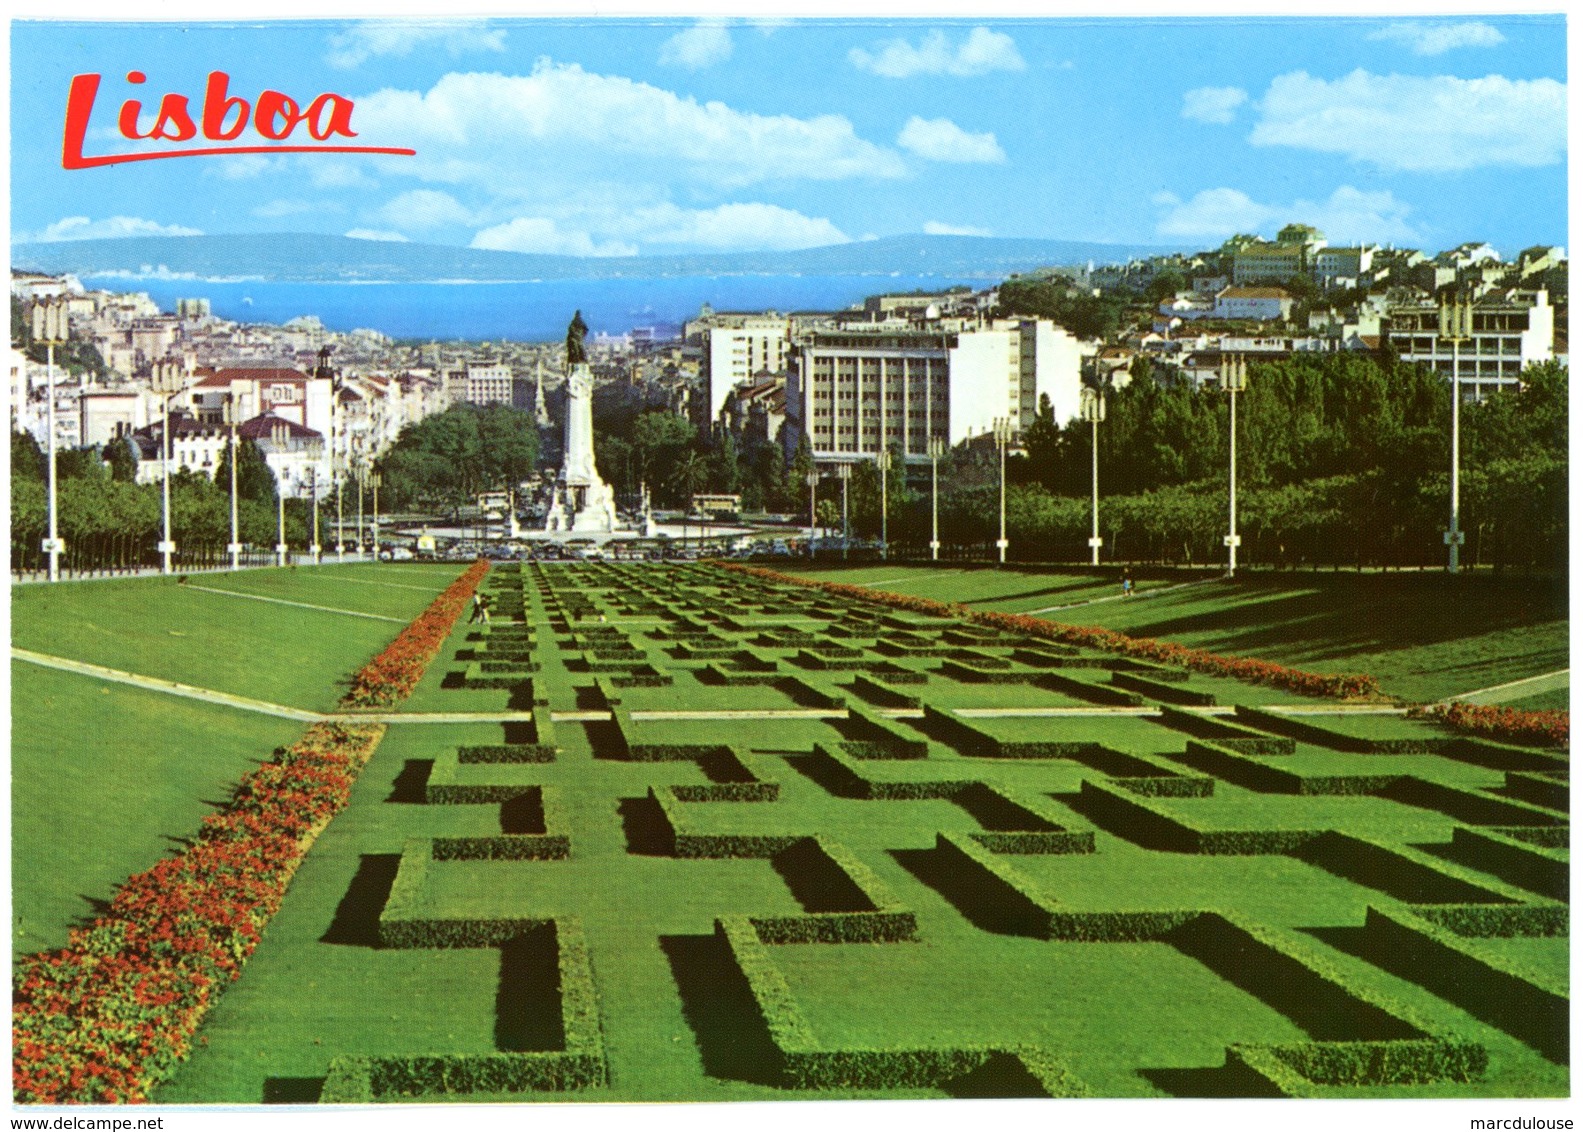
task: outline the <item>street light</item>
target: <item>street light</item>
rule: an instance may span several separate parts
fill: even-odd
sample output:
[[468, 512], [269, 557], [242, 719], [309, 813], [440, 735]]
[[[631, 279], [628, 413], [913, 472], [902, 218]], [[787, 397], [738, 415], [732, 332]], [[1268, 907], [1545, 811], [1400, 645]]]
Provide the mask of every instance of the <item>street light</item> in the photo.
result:
[[1006, 450], [1013, 436], [1013, 423], [1010, 418], [996, 418], [993, 423], [993, 431], [999, 457], [999, 536], [997, 543], [999, 565], [1005, 565], [1007, 551], [1005, 498], [1006, 494]]
[[310, 461], [308, 468], [312, 508], [312, 523], [310, 543], [310, 552], [316, 566], [322, 562], [322, 548], [320, 542], [319, 501], [317, 478], [318, 461], [322, 458], [324, 450], [323, 441], [317, 439], [309, 442], [307, 449]]
[[46, 411], [48, 474], [48, 535], [41, 548], [48, 556], [48, 581], [59, 581], [59, 559], [65, 544], [58, 536], [56, 433], [54, 379], [54, 351], [56, 345], [64, 343], [69, 337], [68, 313], [65, 297], [42, 299], [35, 303], [32, 313], [32, 335], [34, 342], [44, 342], [47, 348]]
[[875, 457], [876, 467], [879, 473], [882, 499], [881, 512], [882, 527], [881, 538], [881, 558], [888, 561], [888, 471], [892, 462], [892, 455], [888, 448], [877, 453]]
[[928, 453], [931, 463], [932, 498], [931, 551], [931, 560], [938, 560], [940, 548], [938, 502], [938, 464], [946, 449], [946, 442], [944, 437], [935, 436], [930, 438], [928, 445]]
[[355, 543], [357, 550], [361, 553], [366, 532], [364, 516], [364, 495], [367, 473], [367, 469], [360, 458], [356, 468], [356, 475], [358, 487], [357, 497], [358, 509], [358, 518]]
[[1081, 416], [1092, 425], [1092, 524], [1089, 545], [1091, 549], [1091, 565], [1098, 567], [1102, 542], [1099, 531], [1098, 444], [1098, 424], [1104, 420], [1106, 415], [1106, 399], [1102, 390], [1084, 385], [1081, 391]]
[[226, 393], [223, 402], [223, 421], [229, 427], [230, 473], [230, 541], [227, 547], [233, 571], [240, 569], [240, 559], [241, 545], [239, 537], [238, 498], [238, 470], [239, 442], [237, 429], [240, 412], [235, 393]]
[[170, 489], [169, 399], [184, 386], [182, 368], [173, 362], [160, 362], [153, 367], [151, 385], [161, 399], [162, 494], [162, 540], [158, 546], [162, 559], [162, 574], [172, 574], [172, 557], [176, 548], [171, 534]]
[[1242, 539], [1237, 531], [1236, 491], [1237, 487], [1236, 464], [1236, 395], [1247, 387], [1247, 359], [1237, 355], [1228, 355], [1222, 358], [1219, 373], [1220, 387], [1228, 394], [1230, 409], [1229, 488], [1229, 532], [1223, 541], [1228, 550], [1228, 577], [1234, 577], [1237, 563], [1237, 551]]
[[[284, 567], [287, 563], [288, 546], [286, 541], [284, 508], [285, 498], [285, 465], [282, 460], [280, 480], [277, 485], [278, 519], [278, 539], [276, 547], [277, 565]], [[283, 421], [272, 424], [271, 433], [272, 445], [277, 452], [285, 453], [290, 427]]]
[[837, 472], [838, 476], [841, 481], [842, 495], [842, 522], [843, 526], [842, 551], [843, 562], [847, 559], [849, 538], [849, 498], [848, 493], [852, 472], [852, 466], [849, 462], [838, 465]]
[[377, 561], [380, 549], [379, 526], [378, 492], [381, 485], [381, 474], [375, 470], [370, 478], [372, 493], [373, 534], [374, 554]]
[[1464, 297], [1439, 304], [1439, 337], [1452, 344], [1453, 354], [1451, 407], [1452, 411], [1450, 502], [1449, 526], [1443, 537], [1448, 550], [1448, 573], [1455, 574], [1459, 572], [1460, 547], [1465, 538], [1459, 526], [1460, 487], [1459, 482], [1460, 447], [1460, 384], [1459, 361], [1460, 344], [1472, 338], [1473, 310], [1471, 297]]
[[814, 557], [815, 511], [816, 491], [820, 478], [817, 470], [810, 470], [805, 477], [809, 490], [809, 514], [810, 518], [808, 554], [811, 561]]

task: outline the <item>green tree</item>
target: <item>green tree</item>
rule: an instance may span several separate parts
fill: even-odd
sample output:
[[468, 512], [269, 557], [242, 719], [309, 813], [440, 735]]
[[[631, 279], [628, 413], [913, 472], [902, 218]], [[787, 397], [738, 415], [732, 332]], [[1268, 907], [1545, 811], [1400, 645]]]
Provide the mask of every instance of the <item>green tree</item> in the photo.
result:
[[135, 481], [139, 460], [135, 447], [129, 437], [119, 437], [106, 442], [102, 450], [102, 458], [109, 468], [112, 480], [121, 483], [131, 483]]
[[[244, 437], [239, 439], [237, 447], [237, 495], [239, 500], [254, 501], [271, 508], [275, 507], [278, 489], [275, 476], [263, 453], [252, 439]], [[214, 483], [229, 497], [231, 448], [228, 442], [223, 448], [215, 472]]]
[[46, 457], [40, 446], [31, 433], [19, 430], [13, 430], [11, 438], [11, 450], [10, 467], [12, 480], [29, 480], [42, 481], [47, 474], [45, 465]]

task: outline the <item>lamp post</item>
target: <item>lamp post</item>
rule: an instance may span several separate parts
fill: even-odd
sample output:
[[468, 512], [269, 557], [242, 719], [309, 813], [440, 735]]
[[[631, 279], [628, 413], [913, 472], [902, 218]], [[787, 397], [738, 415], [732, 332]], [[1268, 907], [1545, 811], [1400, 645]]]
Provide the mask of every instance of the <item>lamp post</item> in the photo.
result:
[[931, 510], [931, 560], [938, 560], [940, 546], [938, 500], [938, 464], [946, 449], [946, 443], [943, 437], [936, 436], [929, 439], [928, 452], [931, 464], [932, 503]]
[[360, 460], [357, 466], [356, 473], [358, 488], [357, 494], [358, 514], [355, 545], [359, 553], [361, 553], [366, 532], [364, 521], [364, 508], [363, 504], [365, 484], [367, 470]]
[[32, 313], [32, 335], [35, 342], [45, 342], [47, 349], [46, 391], [47, 400], [46, 413], [48, 476], [48, 535], [40, 547], [48, 556], [48, 581], [59, 581], [59, 559], [65, 543], [58, 537], [57, 477], [54, 375], [54, 351], [57, 344], [65, 342], [69, 336], [68, 317], [65, 298], [56, 299], [42, 299], [35, 303]]
[[1006, 451], [1013, 434], [1013, 423], [1010, 418], [996, 418], [993, 425], [994, 437], [998, 451], [999, 461], [999, 537], [996, 544], [998, 552], [998, 564], [1004, 566], [1008, 547], [1006, 532]]
[[1085, 385], [1081, 391], [1081, 416], [1092, 424], [1092, 520], [1089, 544], [1091, 551], [1091, 565], [1099, 566], [1102, 541], [1099, 530], [1098, 443], [1098, 426], [1106, 417], [1106, 399], [1102, 390]]
[[312, 524], [310, 536], [310, 551], [315, 566], [322, 562], [322, 549], [320, 541], [319, 500], [317, 480], [318, 461], [322, 458], [324, 449], [322, 441], [314, 440], [309, 442], [308, 449], [310, 463], [308, 468], [312, 510]]
[[1247, 384], [1247, 360], [1241, 356], [1229, 355], [1222, 359], [1219, 372], [1220, 387], [1228, 394], [1230, 410], [1229, 439], [1229, 532], [1223, 541], [1228, 550], [1228, 577], [1234, 577], [1237, 563], [1237, 550], [1242, 540], [1237, 531], [1237, 517], [1236, 494], [1237, 486], [1236, 463], [1236, 397], [1239, 392], [1245, 391]]
[[[282, 472], [277, 488], [278, 522], [278, 536], [276, 548], [277, 565], [284, 567], [287, 563], [288, 546], [286, 541], [284, 508], [285, 500], [285, 484], [284, 465], [282, 465]], [[272, 445], [278, 453], [286, 450], [289, 428], [285, 422], [278, 422], [272, 426], [271, 433]]]
[[852, 466], [848, 463], [838, 464], [838, 475], [841, 481], [842, 493], [842, 557], [845, 562], [848, 556], [849, 530], [849, 486], [852, 474]]
[[239, 535], [238, 496], [238, 471], [239, 441], [237, 429], [240, 412], [234, 393], [226, 393], [223, 403], [223, 422], [229, 427], [230, 477], [230, 541], [227, 547], [233, 571], [240, 569], [240, 559], [241, 545]]
[[1465, 538], [1459, 526], [1460, 487], [1459, 482], [1460, 448], [1460, 383], [1459, 360], [1460, 344], [1472, 337], [1473, 311], [1471, 298], [1463, 297], [1440, 303], [1438, 310], [1440, 339], [1452, 343], [1453, 355], [1451, 390], [1451, 448], [1449, 524], [1443, 537], [1448, 551], [1448, 573], [1457, 574], [1460, 568], [1460, 548]]
[[372, 508], [374, 555], [377, 561], [380, 548], [379, 525], [378, 493], [381, 485], [381, 474], [375, 470], [370, 478], [370, 482], [372, 490]]
[[805, 476], [809, 489], [809, 515], [810, 519], [808, 552], [809, 560], [813, 560], [815, 554], [814, 547], [816, 490], [820, 479], [817, 470], [810, 470]]
[[891, 453], [888, 448], [876, 453], [875, 462], [880, 478], [881, 494], [881, 558], [888, 561], [888, 473], [892, 460]]
[[162, 559], [162, 574], [172, 574], [172, 558], [176, 548], [171, 533], [170, 485], [169, 398], [183, 387], [182, 370], [173, 362], [160, 362], [153, 367], [152, 386], [161, 399], [162, 503], [162, 539], [158, 546]]

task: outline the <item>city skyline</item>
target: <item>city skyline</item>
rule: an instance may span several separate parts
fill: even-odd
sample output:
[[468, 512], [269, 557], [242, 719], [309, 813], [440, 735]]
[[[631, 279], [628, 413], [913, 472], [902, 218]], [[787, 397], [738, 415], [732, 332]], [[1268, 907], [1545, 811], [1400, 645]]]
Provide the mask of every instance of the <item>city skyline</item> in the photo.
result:
[[[803, 248], [915, 232], [1212, 247], [1238, 231], [1271, 237], [1287, 222], [1313, 223], [1335, 243], [1367, 242], [1438, 249], [1485, 240], [1508, 254], [1528, 245], [1566, 243], [1565, 18], [1418, 15], [1388, 18], [625, 20], [332, 21], [178, 25], [22, 22], [12, 24], [12, 240], [294, 231], [556, 254], [604, 256]], [[123, 99], [142, 98], [146, 133], [162, 93], [186, 94], [197, 117], [208, 73], [219, 69], [244, 100], [277, 88], [305, 104], [324, 91], [350, 98], [357, 145], [410, 146], [417, 156], [253, 154], [62, 170], [59, 131], [73, 74], [99, 73], [103, 86], [84, 140], [93, 154], [131, 150], [114, 123]]]

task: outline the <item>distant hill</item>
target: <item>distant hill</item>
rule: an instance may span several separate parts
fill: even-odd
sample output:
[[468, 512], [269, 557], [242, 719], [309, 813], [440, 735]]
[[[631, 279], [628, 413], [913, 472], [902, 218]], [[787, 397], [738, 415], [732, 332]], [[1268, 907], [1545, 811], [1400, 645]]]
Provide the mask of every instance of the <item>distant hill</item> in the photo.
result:
[[1114, 262], [1176, 250], [1171, 248], [1040, 239], [907, 235], [793, 251], [599, 258], [527, 254], [415, 243], [373, 241], [315, 234], [263, 234], [150, 237], [15, 244], [12, 249], [12, 268], [52, 273], [192, 276], [203, 279], [257, 279], [280, 282], [428, 282], [440, 280], [512, 281], [764, 274], [844, 275], [933, 274], [990, 281], [1039, 267]]

